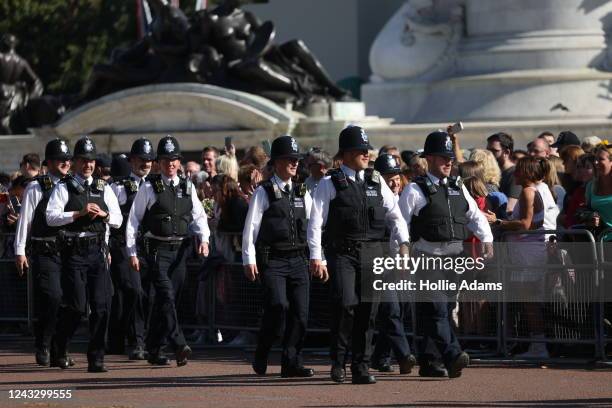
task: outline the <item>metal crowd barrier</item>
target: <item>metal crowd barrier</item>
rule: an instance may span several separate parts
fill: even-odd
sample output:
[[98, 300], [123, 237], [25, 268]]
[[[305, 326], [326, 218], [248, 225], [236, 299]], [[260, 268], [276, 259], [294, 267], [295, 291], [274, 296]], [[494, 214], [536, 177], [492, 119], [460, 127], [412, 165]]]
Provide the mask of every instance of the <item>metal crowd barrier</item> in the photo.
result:
[[[602, 299], [606, 299], [603, 297], [603, 293], [612, 294], [612, 240], [605, 241], [608, 235], [612, 236], [612, 228], [607, 228], [600, 233], [598, 239], [598, 256], [600, 268], [600, 278], [603, 282], [600, 289], [601, 291]], [[608, 301], [599, 304], [599, 333], [601, 345], [602, 358], [606, 360], [606, 349], [608, 345], [612, 343], [612, 302]]]
[[[544, 304], [544, 320], [540, 328], [545, 337], [534, 339], [524, 327], [525, 317], [516, 304], [505, 302], [507, 296], [505, 290], [495, 302], [489, 300], [484, 308], [477, 296], [466, 302], [465, 297], [459, 305], [459, 325], [457, 329], [458, 338], [462, 341], [494, 343], [496, 354], [507, 354], [509, 343], [543, 342], [552, 344], [593, 345], [596, 357], [606, 359], [606, 346], [612, 343], [612, 328], [606, 324], [604, 319], [612, 320], [612, 302], [602, 302], [604, 291], [612, 289], [612, 278], [607, 283], [605, 276], [612, 276], [612, 254], [604, 252], [603, 233], [598, 241], [587, 230], [558, 230], [545, 233], [582, 238], [583, 250], [571, 255], [574, 262], [568, 265], [552, 265], [518, 266], [508, 263], [508, 253], [496, 253], [495, 261], [490, 266], [506, 288], [511, 270], [519, 268], [545, 272], [561, 268], [574, 268], [577, 277], [575, 286], [566, 293], [566, 302], [553, 298]], [[250, 282], [244, 277], [242, 265], [238, 262], [222, 262], [204, 279], [201, 275], [202, 263], [192, 258], [187, 265], [186, 281], [178, 306], [179, 319], [184, 327], [205, 328], [214, 334], [217, 329], [254, 331], [258, 329], [262, 311], [261, 286], [258, 282]], [[34, 307], [32, 292], [32, 278], [29, 273], [26, 279], [18, 277], [13, 259], [0, 259], [0, 321], [18, 321], [32, 324]], [[311, 282], [310, 313], [308, 328], [309, 332], [327, 332], [330, 326], [329, 283], [324, 284], [317, 280]], [[409, 303], [405, 315], [406, 334], [414, 340], [419, 337], [418, 308], [414, 303]], [[505, 234], [506, 237], [516, 234], [543, 234], [539, 231], [519, 231]]]

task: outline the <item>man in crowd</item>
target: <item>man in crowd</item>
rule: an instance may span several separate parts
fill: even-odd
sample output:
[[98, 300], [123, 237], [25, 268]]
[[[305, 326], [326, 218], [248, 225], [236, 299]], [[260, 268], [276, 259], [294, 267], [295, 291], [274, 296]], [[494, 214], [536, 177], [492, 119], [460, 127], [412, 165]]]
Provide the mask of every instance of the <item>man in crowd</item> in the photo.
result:
[[500, 191], [508, 197], [507, 212], [511, 213], [518, 200], [522, 187], [516, 184], [514, 177], [515, 164], [511, 159], [514, 147], [514, 142], [511, 135], [501, 132], [488, 136], [487, 141], [487, 149], [492, 152], [497, 161], [501, 171], [500, 187]]
[[66, 358], [67, 347], [83, 316], [87, 316], [87, 305], [90, 312], [89, 317], [90, 339], [87, 354], [89, 372], [107, 372], [104, 364], [105, 340], [110, 312], [112, 288], [108, 266], [108, 257], [106, 239], [107, 226], [118, 228], [122, 222], [122, 216], [116, 196], [103, 179], [93, 177], [95, 168], [96, 150], [94, 142], [88, 137], [84, 137], [77, 141], [74, 150], [74, 176], [65, 177], [52, 191], [46, 211], [46, 219], [49, 226], [62, 228], [60, 235], [63, 247], [62, 256], [65, 263], [63, 271], [63, 301], [66, 307], [62, 308], [56, 337], [59, 368], [67, 368], [69, 364]]
[[350, 348], [352, 355], [351, 371], [353, 384], [372, 384], [377, 381], [369, 372], [374, 321], [378, 306], [375, 295], [367, 300], [368, 288], [362, 286], [362, 277], [366, 281], [370, 276], [374, 258], [383, 256], [381, 240], [384, 240], [386, 221], [397, 230], [402, 254], [407, 252], [408, 233], [392, 193], [378, 172], [368, 168], [371, 146], [364, 130], [356, 126], [348, 126], [339, 135], [339, 153], [343, 164], [323, 178], [315, 190], [308, 229], [308, 242], [310, 250], [310, 269], [314, 276], [328, 279], [327, 266], [323, 265], [322, 232], [325, 227], [325, 255], [332, 280], [331, 377], [334, 382], [345, 382], [345, 365]]
[[548, 158], [551, 153], [550, 144], [543, 138], [537, 138], [531, 142], [528, 146], [529, 155], [535, 157]]
[[41, 168], [41, 163], [39, 155], [35, 153], [29, 153], [24, 155], [20, 164], [20, 171], [22, 175], [29, 179], [31, 179], [39, 175]]
[[145, 322], [143, 306], [143, 291], [141, 277], [146, 278], [144, 267], [140, 274], [130, 267], [129, 257], [125, 249], [126, 244], [125, 233], [131, 206], [138, 191], [142, 186], [151, 169], [152, 163], [155, 156], [151, 142], [145, 138], [140, 138], [133, 143], [130, 151], [129, 160], [131, 171], [130, 175], [126, 177], [115, 177], [111, 187], [117, 198], [123, 217], [123, 221], [120, 228], [112, 230], [110, 239], [111, 265], [111, 273], [114, 289], [111, 318], [108, 335], [109, 349], [113, 354], [123, 354], [126, 336], [130, 344], [129, 359], [134, 360], [145, 360], [144, 346]]
[[219, 150], [212, 146], [208, 146], [203, 149], [202, 154], [202, 169], [208, 174], [210, 179], [217, 175], [216, 161], [219, 156]]
[[[36, 364], [43, 366], [56, 365], [58, 356], [55, 349], [51, 350], [53, 345], [52, 340], [56, 332], [57, 320], [62, 298], [61, 278], [62, 274], [62, 263], [58, 238], [59, 229], [48, 225], [45, 214], [50, 196], [54, 186], [69, 173], [72, 158], [66, 141], [59, 139], [54, 139], [47, 143], [45, 150], [45, 161], [50, 173], [46, 175], [37, 177], [27, 186], [23, 196], [22, 206], [16, 231], [15, 244], [15, 261], [18, 273], [23, 277], [31, 266], [34, 286], [35, 306], [37, 320], [35, 330]], [[26, 248], [29, 241], [28, 251], [30, 256], [26, 258]], [[67, 356], [62, 356], [66, 362], [71, 363]]]
[[261, 183], [251, 199], [243, 233], [243, 262], [246, 277], [252, 281], [260, 277], [264, 290], [264, 310], [252, 369], [261, 376], [266, 373], [269, 353], [275, 341], [282, 338], [282, 348], [281, 377], [312, 377], [315, 371], [303, 366], [301, 352], [305, 337], [308, 318], [310, 283], [307, 266], [306, 247], [306, 228], [311, 202], [310, 196], [304, 185], [293, 183], [292, 179], [297, 173], [299, 154], [297, 142], [291, 136], [281, 136], [273, 141], [271, 148], [271, 158], [274, 168], [274, 174], [272, 178]]
[[538, 135], [537, 139], [541, 139], [545, 140], [548, 144], [550, 148], [550, 155], [555, 156], [559, 156], [559, 150], [554, 144], [555, 141], [554, 134], [548, 131], [544, 131]]
[[141, 227], [144, 234], [144, 244], [151, 282], [155, 289], [155, 301], [146, 341], [149, 363], [155, 365], [168, 365], [168, 359], [162, 352], [161, 348], [168, 340], [175, 353], [177, 366], [185, 366], [191, 351], [179, 326], [176, 311], [176, 301], [179, 297], [185, 278], [186, 271], [185, 260], [191, 249], [190, 232], [197, 236], [197, 255], [208, 256], [208, 244], [210, 233], [205, 212], [193, 186], [191, 180], [178, 176], [181, 156], [180, 147], [176, 139], [170, 135], [159, 140], [157, 151], [157, 160], [160, 165], [161, 174], [149, 175], [134, 199], [126, 228], [126, 248], [132, 268], [139, 273], [141, 269], [137, 249], [137, 237]]
[[[450, 176], [455, 155], [451, 136], [445, 132], [437, 131], [428, 135], [425, 143], [423, 155], [427, 161], [428, 171], [425, 176], [416, 178], [401, 194], [399, 205], [405, 220], [410, 229], [412, 256], [438, 257], [461, 256], [463, 251], [463, 241], [468, 238], [470, 230], [486, 245], [485, 256], [491, 256], [493, 238], [489, 224], [475, 202], [459, 179]], [[422, 291], [417, 294], [418, 308], [417, 315], [421, 318], [423, 330], [423, 338], [419, 345], [419, 364], [422, 369], [433, 364], [435, 357], [426, 351], [430, 340], [435, 344], [447, 370], [449, 378], [460, 377], [462, 370], [469, 365], [469, 356], [462, 351], [450, 321], [450, 314], [455, 305], [457, 291]], [[436, 281], [440, 279], [454, 282], [458, 279], [455, 271], [436, 270], [418, 270], [416, 276], [420, 280]]]
[[310, 192], [314, 191], [320, 181], [325, 175], [332, 165], [332, 160], [328, 153], [319, 148], [315, 147], [310, 150], [305, 160], [305, 164], [310, 174], [304, 182]]

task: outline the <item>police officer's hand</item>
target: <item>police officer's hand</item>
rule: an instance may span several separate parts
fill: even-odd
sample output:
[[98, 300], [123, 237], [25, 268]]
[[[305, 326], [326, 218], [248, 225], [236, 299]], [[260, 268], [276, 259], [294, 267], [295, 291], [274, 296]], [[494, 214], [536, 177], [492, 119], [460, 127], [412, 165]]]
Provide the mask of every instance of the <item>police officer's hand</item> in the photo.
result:
[[493, 258], [494, 254], [494, 250], [493, 243], [491, 242], [484, 242], [486, 243], [482, 243], [483, 257], [485, 259], [489, 259]]
[[201, 242], [198, 247], [197, 253], [200, 257], [201, 256], [207, 257], [209, 253], [209, 249], [208, 244], [207, 242]]
[[26, 256], [22, 255], [17, 255], [15, 259], [15, 262], [18, 273], [20, 277], [24, 276], [25, 272], [29, 267], [29, 265]]
[[409, 244], [405, 243], [401, 243], [399, 247], [399, 255], [403, 257], [404, 255], [409, 256], [410, 254], [410, 248]]
[[259, 274], [258, 269], [256, 264], [247, 264], [249, 265], [244, 265], [244, 273], [246, 277], [249, 281], [255, 281], [257, 278]]
[[329, 274], [328, 274], [326, 265], [323, 265], [321, 260], [315, 259], [311, 259], [310, 262], [310, 267], [309, 267], [311, 275], [316, 278], [318, 278], [325, 282], [329, 279]]
[[89, 203], [86, 207], [87, 209], [91, 219], [95, 219], [96, 217], [105, 218], [108, 214], [100, 208], [97, 204], [93, 203]]
[[13, 225], [18, 221], [19, 215], [19, 214], [12, 213], [8, 213], [6, 219], [6, 223], [8, 226], [12, 226]]
[[137, 272], [141, 271], [140, 270], [139, 260], [137, 256], [131, 256], [130, 259], [130, 264], [131, 268]]

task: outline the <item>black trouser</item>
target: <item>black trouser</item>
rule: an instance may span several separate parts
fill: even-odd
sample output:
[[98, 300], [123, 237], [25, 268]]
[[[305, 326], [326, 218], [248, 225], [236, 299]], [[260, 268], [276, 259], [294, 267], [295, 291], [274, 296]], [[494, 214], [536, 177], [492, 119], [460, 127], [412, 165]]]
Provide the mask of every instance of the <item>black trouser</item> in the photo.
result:
[[103, 361], [105, 349], [105, 338], [108, 326], [112, 294], [112, 284], [106, 262], [106, 255], [99, 243], [86, 246], [75, 246], [66, 249], [61, 253], [66, 264], [62, 276], [63, 302], [65, 307], [61, 309], [56, 339], [58, 352], [61, 357], [66, 351], [71, 339], [81, 320], [87, 313], [87, 304], [90, 310], [89, 321], [90, 340], [87, 353], [89, 362]]
[[299, 367], [303, 365], [301, 353], [306, 332], [308, 319], [310, 282], [305, 255], [295, 255], [288, 257], [276, 256], [272, 254], [269, 259], [267, 267], [261, 274], [261, 282], [263, 286], [264, 302], [264, 310], [257, 344], [256, 357], [262, 359], [266, 358], [276, 339], [282, 338], [282, 367]]
[[52, 339], [55, 334], [58, 321], [58, 315], [62, 300], [62, 289], [61, 285], [62, 269], [61, 259], [58, 253], [36, 247], [37, 248], [33, 248], [31, 257], [35, 298], [35, 306], [37, 321], [35, 328], [35, 346], [40, 349], [52, 347]]
[[[354, 374], [361, 375], [368, 373], [372, 348], [372, 342], [375, 319], [378, 308], [378, 302], [375, 298], [376, 293], [372, 293], [371, 286], [372, 270], [373, 258], [383, 256], [382, 242], [360, 242], [354, 249], [347, 251], [338, 251], [334, 249], [326, 251], [326, 255], [332, 283], [332, 306], [331, 349], [331, 358], [334, 365], [345, 365], [350, 342], [352, 355], [351, 369]], [[364, 291], [369, 291], [372, 302], [362, 301], [362, 285]]]
[[[431, 362], [437, 358], [432, 352], [430, 343], [433, 343], [440, 354], [445, 365], [450, 364], [461, 352], [461, 347], [456, 336], [451, 322], [452, 312], [456, 305], [457, 291], [419, 291], [417, 299], [417, 314], [423, 333], [423, 337], [419, 344], [419, 361], [424, 362]], [[441, 280], [448, 280], [452, 282], [458, 282], [457, 274], [453, 271], [426, 270], [417, 272], [418, 280], [427, 280], [434, 282]], [[412, 256], [420, 256], [420, 251]], [[425, 254], [429, 257], [433, 256]]]
[[117, 353], [123, 353], [126, 336], [129, 346], [139, 346], [144, 347], [145, 321], [144, 302], [144, 295], [141, 280], [141, 274], [146, 274], [146, 261], [141, 258], [141, 269], [139, 273], [130, 267], [130, 260], [127, 255], [125, 245], [121, 245], [121, 240], [115, 241], [111, 237], [111, 274], [114, 290], [108, 336], [109, 349]]
[[409, 344], [406, 337], [404, 325], [404, 314], [405, 304], [399, 304], [396, 291], [387, 290], [383, 292], [377, 315], [378, 334], [372, 359], [381, 365], [390, 363], [391, 353], [392, 349], [397, 360], [401, 360], [406, 358], [411, 355]]
[[185, 345], [186, 341], [178, 323], [176, 307], [179, 301], [181, 290], [185, 280], [186, 272], [185, 260], [189, 253], [191, 247], [189, 238], [178, 244], [170, 244], [160, 241], [150, 240], [147, 256], [151, 284], [154, 288], [154, 304], [150, 318], [146, 341], [147, 350], [151, 353], [158, 353], [161, 346], [166, 344], [166, 339], [175, 350]]

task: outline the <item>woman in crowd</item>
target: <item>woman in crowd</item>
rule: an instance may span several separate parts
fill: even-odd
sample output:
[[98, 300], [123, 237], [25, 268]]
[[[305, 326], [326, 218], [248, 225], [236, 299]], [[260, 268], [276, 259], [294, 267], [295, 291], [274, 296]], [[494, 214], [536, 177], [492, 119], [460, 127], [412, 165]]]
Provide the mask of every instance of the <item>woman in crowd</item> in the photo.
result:
[[572, 194], [575, 188], [579, 187], [581, 183], [577, 181], [575, 175], [577, 162], [580, 157], [585, 154], [584, 150], [579, 146], [573, 145], [565, 146], [560, 152], [560, 157], [563, 164], [563, 172], [559, 176], [562, 185], [565, 189], [568, 195]]
[[542, 158], [541, 160], [545, 170], [543, 181], [548, 187], [557, 206], [558, 210], [557, 214], [555, 216], [555, 228], [556, 226], [556, 217], [563, 208], [566, 192], [560, 182], [558, 169], [557, 165], [561, 165], [561, 159], [553, 156], [546, 159]]
[[581, 224], [582, 220], [578, 219], [577, 214], [578, 210], [586, 207], [586, 185], [593, 179], [594, 171], [594, 166], [595, 156], [591, 154], [583, 154], [578, 158], [574, 168], [572, 170], [572, 176], [577, 186], [571, 194], [567, 201], [561, 218], [560, 219], [564, 227], [568, 229], [575, 225]]
[[[612, 146], [602, 142], [594, 151], [595, 163], [594, 161], [596, 174], [594, 179], [586, 185], [586, 203], [594, 212], [591, 223], [594, 227], [598, 228], [600, 232], [606, 229], [612, 228]], [[606, 234], [606, 241], [612, 241], [612, 233]]]
[[[492, 216], [491, 221], [504, 231], [520, 231], [524, 230], [541, 231], [541, 234], [511, 234], [507, 236], [508, 247], [508, 255], [513, 264], [528, 267], [524, 269], [513, 269], [510, 276], [510, 299], [516, 301], [522, 310], [531, 338], [544, 338], [543, 330], [544, 324], [543, 307], [540, 301], [543, 297], [545, 292], [545, 273], [536, 267], [547, 263], [547, 254], [545, 242], [545, 219], [552, 206], [558, 211], [556, 204], [546, 184], [541, 182], [548, 170], [548, 163], [545, 159], [533, 157], [524, 157], [517, 162], [514, 175], [516, 183], [522, 185], [522, 191], [510, 220], [496, 220]], [[528, 352], [516, 356], [520, 358], [548, 358], [548, 352], [544, 342], [535, 342], [530, 344]]]
[[485, 149], [473, 149], [468, 160], [480, 163], [483, 167], [483, 174], [486, 188], [488, 192], [495, 192], [499, 191], [499, 185], [501, 177], [501, 172], [496, 160], [492, 153]]

